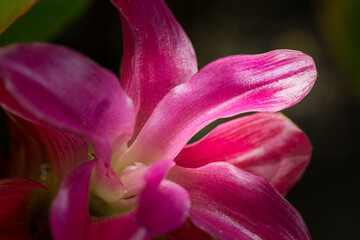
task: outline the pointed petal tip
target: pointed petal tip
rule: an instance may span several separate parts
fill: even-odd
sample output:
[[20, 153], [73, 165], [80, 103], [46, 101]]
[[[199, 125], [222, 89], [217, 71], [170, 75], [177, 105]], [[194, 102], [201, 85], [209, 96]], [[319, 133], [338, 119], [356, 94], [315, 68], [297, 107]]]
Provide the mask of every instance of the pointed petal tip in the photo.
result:
[[[317, 76], [316, 67], [312, 58], [302, 52], [290, 50], [276, 50], [267, 53], [254, 55], [240, 55], [225, 57], [210, 63], [193, 76], [189, 82], [180, 85], [171, 90], [159, 103], [137, 138], [132, 145], [128, 153], [131, 157], [153, 161], [152, 156], [156, 156], [157, 159], [166, 158], [174, 158], [181, 149], [195, 133], [208, 124], [220, 118], [235, 116], [242, 113], [255, 111], [264, 112], [277, 112], [295, 104], [307, 95], [313, 86]], [[163, 124], [157, 124], [160, 118]]]

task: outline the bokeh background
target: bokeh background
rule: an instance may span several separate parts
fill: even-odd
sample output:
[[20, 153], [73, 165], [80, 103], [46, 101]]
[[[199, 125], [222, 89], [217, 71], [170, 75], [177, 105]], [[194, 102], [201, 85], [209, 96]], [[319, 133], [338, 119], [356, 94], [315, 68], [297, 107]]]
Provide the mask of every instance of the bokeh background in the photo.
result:
[[[200, 68], [212, 61], [221, 57], [237, 54], [254, 54], [282, 48], [300, 50], [310, 55], [314, 58], [318, 71], [318, 79], [313, 89], [307, 97], [295, 106], [283, 111], [292, 120], [307, 134], [313, 145], [312, 160], [300, 182], [288, 193], [287, 198], [298, 210], [306, 221], [313, 239], [358, 239], [360, 235], [360, 202], [358, 196], [359, 191], [360, 155], [359, 129], [360, 115], [360, 0], [326, 0], [322, 1], [300, 0], [196, 0], [167, 0], [168, 5], [191, 39], [196, 51]], [[28, 18], [20, 19], [19, 26], [14, 25], [0, 39], [0, 46], [16, 41], [36, 41], [45, 40], [61, 44], [75, 49], [89, 56], [102, 65], [118, 73], [122, 52], [122, 41], [120, 20], [116, 9], [106, 0], [81, 0], [74, 10], [65, 14], [61, 9], [68, 9], [65, 2], [75, 5], [72, 1], [63, 0], [63, 5], [54, 6], [51, 10], [38, 10], [36, 5], [32, 11], [37, 11], [37, 21]], [[0, 113], [1, 149], [6, 155], [8, 146], [6, 124], [4, 113]], [[70, 15], [62, 22], [52, 22], [57, 16], [61, 16]], [[51, 27], [56, 29], [46, 34]], [[54, 10], [60, 15], [52, 14]]]

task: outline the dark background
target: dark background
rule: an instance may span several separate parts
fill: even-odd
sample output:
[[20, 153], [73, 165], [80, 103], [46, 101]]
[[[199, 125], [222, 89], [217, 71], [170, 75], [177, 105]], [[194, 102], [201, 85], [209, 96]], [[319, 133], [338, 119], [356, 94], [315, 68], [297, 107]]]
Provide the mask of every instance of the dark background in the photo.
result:
[[[359, 80], [349, 73], [349, 69], [343, 67], [342, 61], [336, 53], [337, 46], [325, 29], [332, 29], [331, 16], [327, 14], [327, 4], [332, 1], [288, 0], [271, 1], [265, 0], [167, 0], [168, 4], [193, 43], [198, 58], [199, 68], [218, 58], [230, 55], [261, 53], [280, 48], [300, 50], [310, 55], [314, 58], [318, 71], [318, 79], [313, 89], [307, 97], [295, 106], [283, 111], [292, 120], [307, 134], [313, 146], [312, 160], [300, 182], [288, 193], [287, 198], [298, 210], [306, 221], [313, 239], [358, 239], [360, 235], [358, 187], [360, 137], [359, 130], [360, 91], [353, 82]], [[121, 26], [117, 11], [109, 1], [95, 0], [89, 10], [53, 41], [71, 47], [89, 56], [102, 65], [118, 73], [122, 52]], [[3, 145], [8, 144], [2, 139]]]

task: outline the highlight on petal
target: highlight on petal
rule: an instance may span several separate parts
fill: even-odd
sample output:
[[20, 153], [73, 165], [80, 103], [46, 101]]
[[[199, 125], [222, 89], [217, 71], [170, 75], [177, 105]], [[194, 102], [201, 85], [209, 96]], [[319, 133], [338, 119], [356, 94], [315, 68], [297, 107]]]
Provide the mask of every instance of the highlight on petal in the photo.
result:
[[66, 48], [55, 45], [39, 43], [15, 45], [0, 49], [0, 102], [3, 107], [13, 113], [25, 118], [30, 121], [44, 123], [85, 136], [97, 150], [97, 154], [105, 158], [109, 157], [111, 145], [115, 143], [120, 144], [126, 142], [131, 137], [135, 119], [132, 102], [124, 93], [116, 76], [79, 53]]
[[54, 239], [57, 240], [87, 240], [110, 239], [130, 239], [138, 231], [138, 227], [134, 221], [134, 211], [129, 212], [121, 215], [110, 217], [93, 217], [89, 215], [89, 187], [92, 169], [93, 169], [96, 162], [93, 160], [82, 165], [73, 172], [62, 184], [52, 204], [50, 214], [50, 224]]
[[31, 214], [30, 209], [31, 199], [38, 190], [46, 188], [40, 184], [30, 180], [17, 178], [8, 179], [0, 180], [0, 225], [1, 239], [36, 239], [30, 231], [31, 228], [29, 219]]
[[306, 226], [298, 212], [263, 178], [242, 170], [230, 164], [222, 162], [212, 163], [196, 169], [184, 168], [176, 166], [172, 168], [168, 175], [168, 179], [177, 183], [188, 191], [191, 201], [190, 217], [197, 226], [207, 232], [212, 234], [221, 239], [269, 239], [285, 240], [292, 239], [301, 240], [310, 239]]
[[112, 0], [113, 4], [118, 8], [121, 16], [124, 42], [124, 55], [121, 76], [122, 84], [125, 90], [135, 103], [137, 114], [137, 120], [135, 134], [136, 136], [158, 103], [165, 95], [169, 90], [178, 85], [189, 80], [197, 71], [197, 63], [195, 53], [191, 43], [187, 36], [163, 0]]
[[136, 220], [139, 225], [146, 229], [147, 232], [151, 235], [165, 233], [172, 230], [175, 230], [181, 226], [186, 220], [190, 206], [189, 196], [185, 189], [175, 183], [163, 179], [170, 168], [174, 165], [173, 161], [159, 161], [150, 166], [145, 176], [146, 184], [140, 196], [139, 205], [136, 211]]
[[300, 52], [288, 50], [278, 50], [258, 55], [246, 55], [232, 56], [220, 59], [206, 66], [191, 78], [190, 82], [178, 86], [170, 91], [159, 104], [132, 145], [126, 158], [135, 161], [151, 162], [157, 159], [173, 159], [193, 135], [203, 127], [218, 118], [227, 117], [250, 111], [262, 111], [269, 112], [278, 111], [294, 104], [301, 100], [310, 90], [313, 85], [317, 75], [315, 66], [311, 57]]
[[300, 178], [310, 160], [311, 152], [311, 144], [303, 132], [288, 119], [281, 114], [277, 113], [258, 113], [224, 123], [220, 125], [199, 141], [186, 146], [177, 156], [175, 160], [177, 165], [185, 167], [196, 168], [212, 162], [223, 161], [228, 162], [242, 169], [261, 176], [270, 182], [281, 194], [285, 195], [288, 191]]

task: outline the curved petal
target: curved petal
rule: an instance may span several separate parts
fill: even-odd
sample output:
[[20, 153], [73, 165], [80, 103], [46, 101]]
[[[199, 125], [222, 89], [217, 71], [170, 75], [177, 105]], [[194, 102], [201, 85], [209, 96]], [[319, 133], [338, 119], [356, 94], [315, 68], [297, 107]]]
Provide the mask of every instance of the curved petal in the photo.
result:
[[0, 56], [0, 103], [9, 111], [33, 122], [44, 122], [56, 127], [83, 135], [88, 139], [96, 150], [98, 155], [106, 159], [110, 157], [110, 146], [116, 142], [121, 145], [131, 137], [135, 118], [132, 102], [123, 92], [116, 76], [84, 56], [67, 48], [49, 44], [35, 43], [34, 44], [14, 45], [1, 49]]
[[11, 141], [12, 149], [9, 172], [10, 176], [25, 177], [40, 182], [48, 187], [54, 176], [58, 180], [52, 183], [59, 183], [77, 167], [88, 160], [88, 150], [85, 141], [78, 136], [56, 129], [32, 123], [9, 113], [11, 119], [10, 124]]
[[8, 239], [38, 239], [33, 235], [31, 234], [30, 229], [31, 228], [29, 220], [31, 214], [29, 206], [30, 208], [31, 199], [38, 190], [46, 188], [40, 184], [30, 180], [22, 179], [18, 178], [8, 179], [0, 180], [0, 225], [1, 239], [7, 240]]
[[7, 159], [7, 164], [1, 166], [6, 169], [7, 177], [19, 177], [33, 180], [47, 186], [48, 182], [41, 176], [41, 168], [47, 166], [48, 166], [49, 160], [48, 155], [38, 133], [33, 124], [8, 112], [8, 116], [7, 120], [10, 140], [9, 141], [9, 155]]
[[191, 43], [187, 36], [168, 8], [163, 0], [112, 0], [113, 4], [119, 9], [122, 22], [124, 42], [124, 56], [122, 66], [121, 78], [124, 89], [134, 101], [138, 115], [137, 116], [135, 135], [139, 132], [143, 125], [150, 115], [155, 107], [170, 89], [177, 85], [189, 80], [197, 71], [197, 63], [195, 53]]
[[88, 160], [88, 149], [85, 141], [81, 138], [79, 136], [55, 129], [38, 125], [35, 125], [37, 130], [39, 133], [49, 154], [49, 156], [52, 168], [58, 183], [59, 183], [63, 180], [72, 172], [79, 166], [84, 163]]
[[313, 85], [317, 75], [315, 66], [312, 58], [300, 52], [288, 50], [278, 50], [258, 55], [248, 55], [232, 56], [218, 60], [206, 66], [201, 70], [187, 83], [178, 86], [169, 92], [159, 104], [132, 145], [126, 158], [132, 161], [150, 162], [159, 159], [173, 159], [193, 135], [204, 126], [219, 118], [232, 116], [249, 111], [263, 111], [267, 112], [278, 111], [294, 104], [302, 99], [310, 90]]
[[254, 173], [263, 177], [271, 183], [281, 194], [285, 195], [288, 191], [300, 178], [310, 160], [311, 152], [311, 144], [303, 132], [288, 119], [284, 115], [275, 113], [260, 113], [240, 118], [220, 125], [199, 141], [186, 146], [175, 159], [177, 165], [185, 167], [196, 168], [212, 162], [225, 161], [230, 163], [244, 170]]
[[136, 219], [139, 225], [145, 228], [149, 234], [158, 234], [165, 233], [172, 230], [175, 230], [181, 226], [186, 220], [190, 206], [189, 196], [185, 189], [178, 185], [170, 181], [164, 180], [163, 179], [170, 168], [174, 165], [173, 161], [159, 161], [150, 166], [145, 175], [146, 184], [140, 196], [139, 205], [136, 211]]
[[230, 164], [222, 162], [217, 162], [195, 169], [177, 167], [173, 167], [169, 173], [168, 178], [182, 186], [189, 192], [191, 203], [190, 216], [195, 225], [207, 232], [213, 234], [221, 239], [249, 239], [285, 240], [292, 239], [301, 240], [310, 239], [306, 226], [298, 212], [264, 179], [235, 167]]
[[134, 211], [132, 211], [122, 215], [111, 217], [97, 218], [89, 215], [89, 187], [92, 169], [95, 165], [95, 160], [84, 164], [74, 171], [62, 184], [52, 204], [50, 214], [50, 224], [54, 239], [57, 240], [87, 240], [110, 239], [129, 239], [138, 232], [138, 227], [134, 221]]

